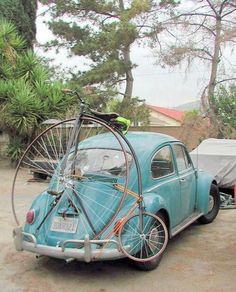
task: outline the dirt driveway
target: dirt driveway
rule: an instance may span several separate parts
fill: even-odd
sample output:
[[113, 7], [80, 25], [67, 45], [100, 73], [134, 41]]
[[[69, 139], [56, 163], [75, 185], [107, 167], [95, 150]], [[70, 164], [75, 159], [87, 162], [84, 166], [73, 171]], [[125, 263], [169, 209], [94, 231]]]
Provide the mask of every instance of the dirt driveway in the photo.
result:
[[47, 292], [56, 291], [107, 292], [126, 291], [139, 292], [159, 291], [163, 292], [168, 291], [172, 292], [179, 291], [183, 292], [200, 291], [236, 291], [236, 210], [225, 210], [220, 212], [216, 220], [210, 225], [202, 225], [194, 224], [170, 241], [166, 252], [158, 269], [151, 272], [144, 272], [133, 270], [126, 261], [102, 262], [88, 264], [76, 262], [68, 264], [62, 261], [43, 257], [37, 260], [34, 255], [23, 252], [19, 253], [14, 250], [12, 238], [12, 231], [14, 224], [10, 204], [10, 189], [14, 171], [10, 169], [6, 161], [0, 161], [0, 195], [1, 199], [0, 210], [0, 242], [1, 246], [0, 261], [0, 291], [19, 291], [30, 292], [43, 291]]

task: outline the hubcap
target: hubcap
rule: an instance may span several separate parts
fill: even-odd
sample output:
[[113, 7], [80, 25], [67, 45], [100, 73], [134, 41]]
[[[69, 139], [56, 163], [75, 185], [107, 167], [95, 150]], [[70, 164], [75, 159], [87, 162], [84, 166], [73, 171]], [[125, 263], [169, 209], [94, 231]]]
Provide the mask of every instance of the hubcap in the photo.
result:
[[209, 198], [209, 205], [208, 210], [209, 212], [212, 211], [212, 210], [214, 206], [214, 199], [212, 195], [210, 195]]

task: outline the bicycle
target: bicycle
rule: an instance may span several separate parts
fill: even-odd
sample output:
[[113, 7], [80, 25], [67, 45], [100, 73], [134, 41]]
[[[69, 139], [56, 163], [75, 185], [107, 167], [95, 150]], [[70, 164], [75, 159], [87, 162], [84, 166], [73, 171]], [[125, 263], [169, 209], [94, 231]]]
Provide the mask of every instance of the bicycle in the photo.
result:
[[[20, 231], [25, 240], [37, 244], [37, 239], [59, 247], [64, 251], [68, 246], [78, 249], [85, 248], [93, 244], [99, 249], [93, 259], [101, 257], [107, 245], [116, 245], [119, 252], [133, 260], [142, 262], [149, 261], [161, 255], [167, 245], [168, 237], [168, 232], [165, 224], [161, 218], [145, 211], [142, 193], [142, 178], [138, 159], [132, 146], [125, 136], [131, 122], [115, 113], [102, 113], [92, 110], [89, 104], [82, 99], [76, 91], [65, 90], [65, 93], [76, 95], [80, 103], [80, 112], [76, 118], [58, 122], [45, 130], [35, 138], [27, 148], [18, 164], [12, 186], [12, 208], [14, 217], [19, 229], [15, 230], [15, 237]], [[40, 197], [35, 199], [38, 204], [43, 204], [47, 207], [39, 217], [41, 218], [35, 227], [27, 226], [23, 231], [15, 208], [18, 184], [22, 182], [22, 171], [25, 176], [25, 170], [38, 173], [37, 178], [45, 179], [41, 184]], [[135, 165], [137, 177], [138, 192], [129, 190], [130, 163]], [[132, 200], [126, 197], [131, 197], [135, 200], [127, 211], [123, 208], [124, 202]], [[50, 232], [60, 233], [62, 239], [56, 242]], [[27, 215], [29, 220], [38, 212], [34, 210], [34, 215], [29, 211]], [[63, 218], [67, 221], [66, 230], [63, 234]], [[80, 218], [80, 234], [76, 233], [78, 225], [78, 218]], [[67, 239], [64, 233], [72, 235], [72, 239]], [[75, 239], [74, 233], [79, 237], [84, 236], [84, 239]], [[29, 194], [33, 191], [30, 184]], [[47, 228], [50, 222], [51, 228]], [[45, 238], [41, 240], [42, 234]], [[49, 182], [46, 178], [50, 178]]]

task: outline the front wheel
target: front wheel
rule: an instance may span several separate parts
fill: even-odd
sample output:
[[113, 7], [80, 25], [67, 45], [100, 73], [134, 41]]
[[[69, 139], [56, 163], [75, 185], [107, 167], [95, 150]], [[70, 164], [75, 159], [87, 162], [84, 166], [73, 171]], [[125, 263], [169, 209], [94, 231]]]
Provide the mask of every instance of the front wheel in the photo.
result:
[[210, 189], [209, 200], [209, 210], [207, 214], [200, 217], [198, 220], [201, 224], [208, 224], [212, 222], [216, 217], [219, 211], [220, 205], [220, 196], [218, 186], [214, 184], [212, 184]]
[[[70, 208], [74, 210], [69, 216], [77, 221], [79, 213], [81, 227], [79, 232], [90, 235], [91, 238], [98, 238], [111, 224], [115, 219], [119, 212], [125, 200], [129, 178], [129, 169], [132, 159], [132, 155], [128, 154], [122, 139], [116, 131], [103, 121], [89, 116], [84, 115], [80, 117], [80, 123], [75, 123], [75, 119], [71, 119], [59, 122], [46, 129], [33, 140], [24, 153], [18, 164], [14, 178], [12, 188], [12, 209], [17, 225], [23, 225], [25, 221], [25, 215], [38, 194], [49, 194], [53, 196], [62, 196], [57, 206], [50, 215], [47, 220], [53, 220], [54, 216], [58, 218], [60, 210], [66, 210], [71, 213]], [[114, 182], [122, 178], [122, 188], [119, 190], [114, 187]], [[42, 222], [47, 229], [49, 222], [43, 220]], [[22, 199], [25, 201], [27, 197], [27, 203], [22, 204]], [[32, 181], [32, 173], [34, 173], [34, 178]]]

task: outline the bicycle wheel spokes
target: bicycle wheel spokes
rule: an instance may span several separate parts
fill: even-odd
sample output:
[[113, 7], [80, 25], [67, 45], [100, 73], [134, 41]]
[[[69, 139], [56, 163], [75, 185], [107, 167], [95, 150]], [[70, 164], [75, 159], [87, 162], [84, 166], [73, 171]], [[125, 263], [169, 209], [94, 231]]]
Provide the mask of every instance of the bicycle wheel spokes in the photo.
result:
[[[131, 155], [127, 153], [121, 139], [117, 133], [103, 122], [94, 118], [86, 116], [82, 116], [80, 126], [80, 131], [76, 134], [73, 142], [70, 147], [67, 161], [64, 161], [63, 179], [66, 185], [74, 190], [74, 195], [85, 216], [90, 223], [91, 228], [94, 232], [90, 236], [96, 238], [100, 236], [111, 224], [114, 220], [119, 212], [123, 203], [126, 194], [129, 174], [129, 166], [132, 159]], [[124, 190], [118, 191], [113, 185], [119, 181], [124, 186]]]
[[[76, 238], [83, 238], [85, 231], [89, 234], [91, 238], [96, 238], [109, 227], [116, 217], [120, 210], [125, 198], [128, 184], [129, 168], [132, 159], [131, 155], [127, 153], [121, 139], [117, 133], [104, 122], [89, 116], [82, 116], [76, 126], [78, 130], [74, 131], [74, 119], [68, 120], [52, 126], [39, 135], [29, 146], [21, 159], [16, 171], [12, 189], [12, 206], [14, 215], [18, 225], [24, 221], [25, 215], [35, 197], [40, 194], [45, 195], [45, 205], [52, 203], [52, 195], [60, 195], [61, 197], [53, 211], [50, 211], [46, 219], [42, 220], [39, 229], [43, 231], [46, 237], [50, 239], [50, 228], [53, 224], [53, 216], [70, 216], [81, 222], [81, 226], [78, 226], [78, 233]], [[119, 191], [114, 188], [114, 183], [118, 182], [123, 186], [123, 190]], [[50, 210], [49, 206], [45, 206], [45, 210]], [[48, 221], [47, 228], [43, 225]]]
[[23, 223], [25, 219], [25, 215], [36, 196], [48, 189], [49, 183], [52, 176], [59, 176], [60, 172], [60, 167], [59, 162], [65, 154], [66, 150], [66, 146], [72, 130], [74, 119], [60, 122], [43, 131], [28, 147], [22, 157], [17, 167], [12, 188], [12, 207], [14, 216], [17, 224]]
[[[145, 212], [143, 212], [140, 214], [134, 215], [127, 219], [123, 224], [120, 230], [119, 235], [119, 240], [121, 249], [125, 255], [133, 260], [142, 262], [149, 261], [157, 257], [162, 254], [167, 244], [168, 238], [168, 232], [165, 223], [157, 216], [153, 214]], [[142, 220], [142, 222], [139, 221]]]

